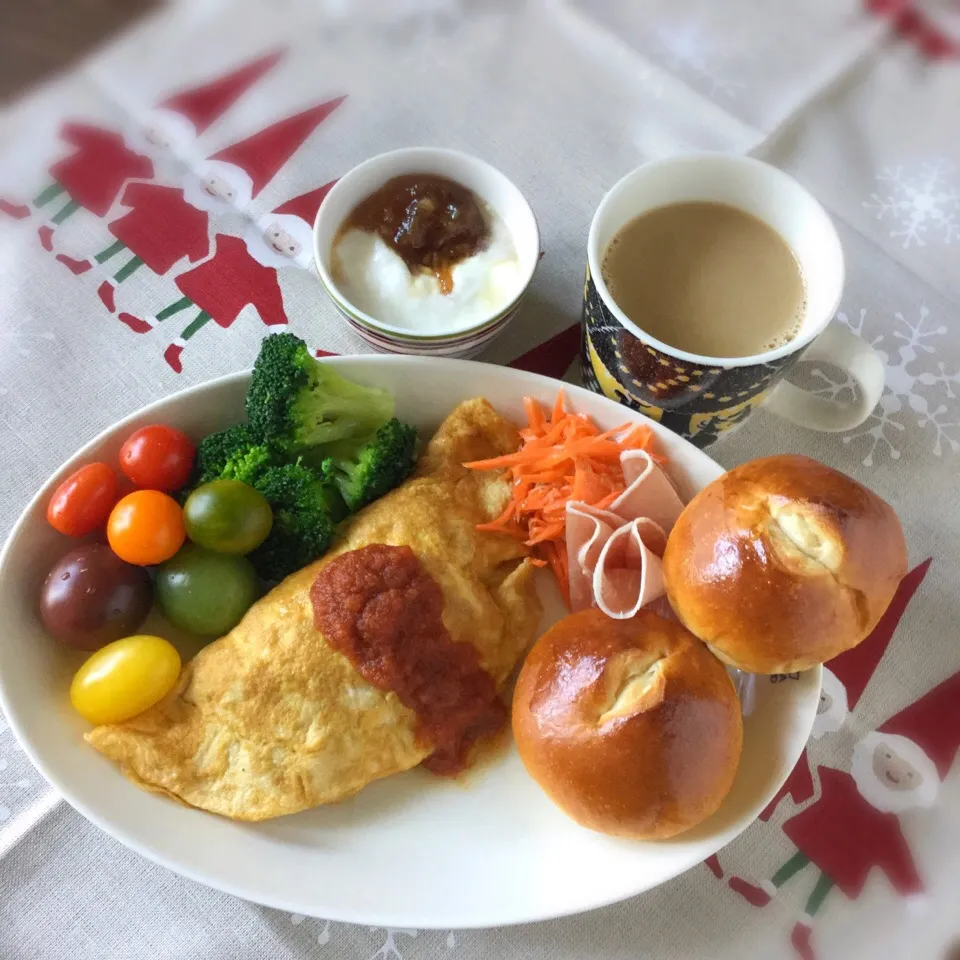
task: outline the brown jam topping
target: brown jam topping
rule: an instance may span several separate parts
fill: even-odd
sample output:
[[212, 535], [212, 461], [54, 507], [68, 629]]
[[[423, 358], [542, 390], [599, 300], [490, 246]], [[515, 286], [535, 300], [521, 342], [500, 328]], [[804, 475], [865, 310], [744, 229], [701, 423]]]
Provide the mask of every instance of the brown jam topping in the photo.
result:
[[439, 586], [410, 548], [375, 544], [340, 555], [322, 567], [311, 589], [315, 625], [332, 647], [347, 657], [365, 680], [383, 691], [393, 691], [404, 705], [416, 712], [418, 719], [417, 736], [434, 747], [434, 752], [422, 763], [435, 774], [452, 775], [465, 768], [469, 749], [476, 740], [499, 730], [506, 722], [507, 710], [490, 675], [482, 668], [477, 650], [468, 642], [454, 642], [442, 621], [444, 598]]
[[357, 205], [340, 228], [338, 238], [351, 228], [375, 233], [403, 259], [412, 274], [421, 271], [432, 273], [437, 277], [442, 293], [447, 294], [453, 290], [452, 270], [454, 266], [485, 248], [489, 241], [490, 229], [479, 201], [470, 190], [452, 180], [431, 174], [410, 174], [393, 178]]

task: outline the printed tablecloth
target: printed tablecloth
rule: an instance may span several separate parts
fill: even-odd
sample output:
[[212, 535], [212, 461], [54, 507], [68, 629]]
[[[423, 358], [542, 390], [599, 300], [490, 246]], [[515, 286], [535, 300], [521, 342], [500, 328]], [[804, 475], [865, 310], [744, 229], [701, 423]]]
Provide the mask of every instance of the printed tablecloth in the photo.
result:
[[[480, 358], [574, 378], [586, 231], [603, 191], [642, 161], [698, 148], [753, 154], [789, 170], [819, 196], [837, 220], [848, 260], [848, 282], [838, 319], [877, 346], [887, 363], [887, 389], [864, 426], [843, 435], [815, 435], [760, 413], [712, 450], [726, 467], [776, 450], [805, 452], [858, 477], [898, 508], [908, 537], [912, 567], [883, 623], [861, 647], [831, 663], [815, 735], [779, 797], [746, 833], [704, 864], [645, 896], [575, 918], [486, 932], [371, 929], [267, 910], [198, 886], [136, 856], [85, 822], [44, 783], [0, 722], [0, 957], [16, 959], [333, 958], [337, 960], [721, 958], [946, 957], [960, 935], [960, 777], [954, 763], [960, 736], [960, 546], [960, 5], [954, 0], [801, 0], [792, 4], [698, 0], [276, 0], [270, 1], [175, 3], [75, 71], [38, 90], [0, 116], [0, 528], [5, 534], [34, 490], [75, 449], [121, 416], [174, 391], [250, 364], [266, 327], [292, 329], [318, 350], [345, 354], [369, 349], [337, 319], [310, 264], [308, 226], [328, 184], [369, 155], [400, 146], [437, 143], [477, 153], [505, 171], [528, 196], [540, 220], [545, 254], [519, 320]], [[877, 744], [920, 776], [916, 789], [885, 789]], [[853, 387], [822, 363], [796, 374], [825, 396], [843, 397]], [[282, 224], [293, 241], [287, 257], [270, 251], [260, 238], [270, 223]]]

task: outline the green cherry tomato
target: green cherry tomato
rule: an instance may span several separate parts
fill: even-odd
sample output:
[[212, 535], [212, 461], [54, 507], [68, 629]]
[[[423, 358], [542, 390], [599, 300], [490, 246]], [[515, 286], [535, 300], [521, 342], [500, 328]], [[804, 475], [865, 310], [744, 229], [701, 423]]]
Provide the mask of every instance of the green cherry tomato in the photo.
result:
[[234, 479], [221, 479], [201, 485], [188, 498], [184, 507], [184, 518], [188, 536], [194, 543], [219, 553], [246, 554], [261, 544], [269, 534], [272, 524], [272, 510], [262, 494], [249, 485]]
[[259, 595], [258, 579], [250, 562], [244, 557], [214, 552], [193, 544], [187, 544], [170, 560], [158, 568], [155, 584], [156, 599], [164, 616], [176, 627], [201, 636], [222, 636], [236, 625]]
[[75, 709], [92, 724], [118, 723], [133, 717], [159, 702], [172, 688], [179, 674], [181, 661], [177, 650], [165, 639], [150, 635], [135, 635], [111, 642], [97, 651], [85, 661], [76, 674], [70, 688], [70, 699]]

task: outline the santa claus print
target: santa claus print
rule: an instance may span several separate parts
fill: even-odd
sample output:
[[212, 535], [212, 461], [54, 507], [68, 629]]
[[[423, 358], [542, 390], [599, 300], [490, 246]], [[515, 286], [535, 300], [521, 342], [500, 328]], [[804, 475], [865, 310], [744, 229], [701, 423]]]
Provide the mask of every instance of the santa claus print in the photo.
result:
[[127, 255], [115, 273], [100, 283], [97, 294], [110, 312], [116, 312], [116, 288], [144, 265], [156, 275], [164, 275], [185, 258], [195, 264], [210, 254], [209, 213], [244, 210], [316, 129], [345, 98], [338, 97], [286, 118], [222, 150], [185, 173], [180, 187], [151, 182], [128, 184], [120, 203], [130, 209], [107, 226], [116, 240], [91, 258], [82, 260], [62, 255], [57, 258], [77, 275]]
[[141, 120], [131, 133], [131, 139], [140, 142], [145, 149], [158, 148], [168, 151], [185, 163], [190, 163], [198, 159], [195, 150], [198, 137], [220, 118], [249, 90], [281, 61], [286, 51], [281, 49], [244, 63], [224, 75], [197, 88], [179, 92], [168, 98]]
[[900, 37], [911, 43], [925, 56], [934, 60], [960, 58], [960, 2], [956, 0], [865, 0], [866, 10], [886, 19]]
[[[912, 598], [927, 574], [933, 558], [929, 558], [907, 573], [901, 581], [890, 604], [871, 634], [858, 645], [824, 665], [819, 704], [811, 735], [814, 741], [840, 731], [862, 696], [885, 654], [892, 638]], [[790, 796], [795, 806], [799, 806], [814, 796], [814, 785], [806, 749], [781, 789], [760, 815], [760, 820], [767, 821], [783, 798]]]
[[[933, 558], [929, 558], [907, 573], [900, 583], [890, 604], [872, 632], [857, 646], [824, 665], [819, 703], [811, 734], [814, 741], [840, 731], [862, 696], [885, 654], [892, 638], [912, 598], [927, 574]], [[808, 751], [804, 749], [797, 763], [784, 783], [758, 817], [761, 822], [769, 821], [783, 800], [789, 798], [794, 807], [800, 807], [815, 796], [815, 786]], [[725, 875], [718, 859], [713, 857], [705, 864], [721, 880]], [[728, 882], [741, 893], [743, 881], [735, 877]]]
[[723, 879], [724, 873], [722, 866], [717, 855], [711, 855], [704, 860], [704, 864], [717, 879]]
[[[54, 230], [82, 207], [100, 218], [106, 215], [127, 181], [154, 177], [154, 161], [164, 156], [188, 160], [197, 138], [251, 86], [278, 62], [283, 53], [273, 52], [200, 86], [174, 94], [131, 124], [125, 134], [81, 122], [68, 122], [60, 130], [61, 139], [76, 149], [58, 161], [48, 170], [53, 181], [40, 192], [31, 205], [14, 203], [0, 199], [0, 212], [23, 220], [39, 210], [48, 218], [37, 228], [44, 250], [53, 251]], [[47, 215], [57, 202], [56, 213]]]
[[286, 118], [236, 144], [227, 147], [195, 166], [190, 177], [184, 181], [184, 194], [189, 203], [199, 209], [212, 212], [227, 207], [243, 210], [304, 142], [340, 105], [347, 97], [340, 96]]
[[[37, 228], [42, 247], [49, 252], [53, 250], [53, 240], [55, 229], [80, 209], [85, 208], [97, 216], [104, 216], [126, 180], [136, 177], [147, 178], [153, 176], [154, 168], [150, 158], [130, 149], [121, 134], [88, 124], [68, 122], [61, 128], [60, 138], [75, 148], [74, 152], [52, 166], [49, 172], [54, 181], [33, 200], [33, 209], [43, 212], [56, 201], [60, 202], [59, 210]], [[17, 218], [27, 218], [33, 211], [26, 205], [14, 209], [4, 202], [3, 211]]]
[[309, 269], [312, 262], [312, 226], [321, 203], [335, 180], [283, 203], [249, 226], [243, 238], [222, 234], [216, 234], [214, 255], [195, 268], [177, 277], [175, 282], [183, 296], [160, 311], [150, 319], [123, 312], [118, 317], [135, 333], [147, 333], [158, 324], [176, 315], [193, 310], [198, 312], [164, 352], [165, 361], [176, 372], [182, 372], [182, 354], [187, 342], [211, 321], [223, 328], [230, 327], [245, 307], [253, 307], [264, 324], [272, 326], [288, 323], [277, 271], [290, 268]]
[[904, 811], [933, 806], [941, 782], [949, 773], [960, 745], [960, 673], [955, 674], [862, 739], [855, 747], [850, 773], [820, 766], [821, 797], [784, 823], [783, 830], [795, 848], [769, 880], [756, 885], [736, 876], [729, 880], [730, 887], [756, 907], [765, 906], [786, 883], [798, 875], [812, 875], [813, 880], [802, 917], [792, 930], [791, 942], [801, 960], [812, 960], [815, 956], [811, 941], [813, 920], [835, 886], [850, 900], [859, 896], [870, 873], [876, 869], [885, 874], [892, 888], [902, 897], [917, 897], [924, 887], [898, 818]]
[[814, 796], [814, 784], [807, 752], [804, 748], [797, 763], [780, 789], [759, 815], [758, 819], [764, 822], [769, 820], [783, 799], [789, 797], [795, 806], [799, 806]]

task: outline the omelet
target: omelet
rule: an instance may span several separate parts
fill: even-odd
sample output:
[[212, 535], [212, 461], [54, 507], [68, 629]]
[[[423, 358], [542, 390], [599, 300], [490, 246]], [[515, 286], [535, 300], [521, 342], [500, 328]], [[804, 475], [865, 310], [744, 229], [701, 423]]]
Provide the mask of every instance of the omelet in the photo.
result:
[[409, 547], [443, 591], [442, 621], [453, 641], [469, 641], [499, 689], [536, 637], [541, 611], [527, 548], [509, 536], [476, 531], [476, 525], [499, 516], [510, 497], [509, 480], [500, 471], [467, 471], [462, 463], [513, 452], [519, 444], [517, 429], [482, 398], [463, 402], [448, 416], [426, 448], [412, 479], [354, 516], [329, 554], [285, 580], [255, 604], [232, 632], [201, 650], [183, 669], [174, 690], [157, 705], [127, 722], [97, 727], [86, 735], [87, 742], [117, 762], [135, 785], [236, 820], [261, 821], [348, 798], [373, 781], [414, 767], [431, 754], [432, 746], [417, 734], [417, 715], [390, 690], [382, 690], [363, 679], [348, 658], [333, 648], [315, 627], [310, 592], [320, 570], [336, 556], [373, 544]]

